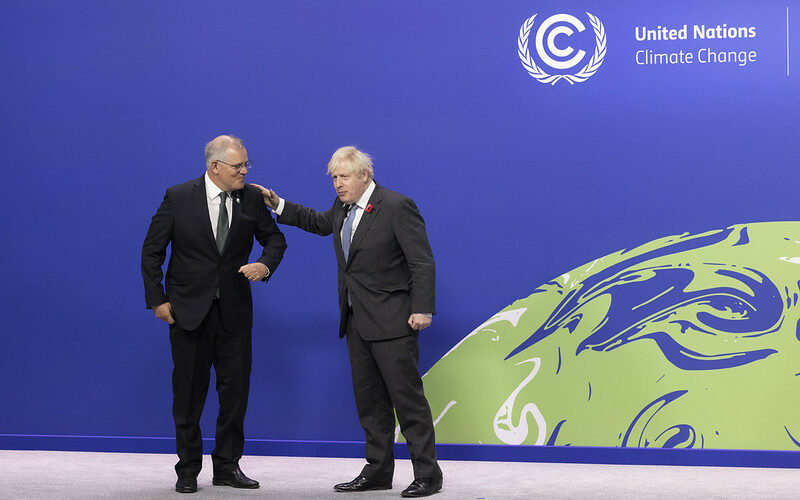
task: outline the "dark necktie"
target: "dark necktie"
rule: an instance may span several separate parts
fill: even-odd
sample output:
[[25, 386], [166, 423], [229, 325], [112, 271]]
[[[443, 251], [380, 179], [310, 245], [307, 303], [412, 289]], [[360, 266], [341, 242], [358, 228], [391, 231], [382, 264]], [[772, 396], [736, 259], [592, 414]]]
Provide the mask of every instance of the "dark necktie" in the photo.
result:
[[349, 214], [343, 225], [342, 238], [342, 247], [345, 261], [347, 262], [349, 256], [349, 252], [351, 241], [353, 224], [354, 222], [358, 207], [358, 206], [354, 204], [350, 206]]
[[226, 192], [220, 192], [220, 200], [219, 215], [218, 219], [216, 240], [219, 252], [222, 253], [225, 243], [229, 228], [228, 227], [228, 215], [226, 203], [227, 196], [228, 196]]

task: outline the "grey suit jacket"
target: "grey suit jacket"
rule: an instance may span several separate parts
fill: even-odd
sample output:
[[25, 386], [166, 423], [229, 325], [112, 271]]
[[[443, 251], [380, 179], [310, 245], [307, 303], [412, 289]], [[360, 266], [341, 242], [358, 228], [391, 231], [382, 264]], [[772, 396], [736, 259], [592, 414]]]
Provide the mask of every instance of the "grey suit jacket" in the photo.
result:
[[338, 269], [338, 297], [341, 316], [339, 336], [345, 336], [346, 311], [349, 292], [357, 328], [363, 339], [378, 340], [395, 338], [416, 333], [407, 323], [410, 313], [435, 313], [435, 266], [423, 219], [413, 199], [377, 185], [362, 216], [352, 240], [347, 262], [343, 254], [340, 233], [345, 217], [346, 208], [336, 197], [330, 210], [322, 212], [287, 201], [277, 222], [298, 227], [304, 230], [324, 236], [332, 234]]

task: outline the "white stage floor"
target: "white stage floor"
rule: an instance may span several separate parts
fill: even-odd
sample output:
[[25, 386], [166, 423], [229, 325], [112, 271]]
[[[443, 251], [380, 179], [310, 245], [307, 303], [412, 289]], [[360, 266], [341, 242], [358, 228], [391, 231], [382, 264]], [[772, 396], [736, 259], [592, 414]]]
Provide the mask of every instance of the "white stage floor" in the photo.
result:
[[[199, 491], [191, 495], [174, 493], [175, 475], [173, 469], [176, 456], [163, 454], [94, 453], [41, 451], [0, 451], [0, 498], [27, 499], [80, 499], [119, 498], [142, 499], [178, 498], [215, 499], [242, 498], [319, 498], [363, 500], [369, 498], [400, 498], [400, 492], [413, 480], [410, 463], [406, 460], [397, 461], [393, 490], [350, 494], [333, 492], [332, 484], [353, 479], [364, 462], [360, 459], [245, 456], [240, 463], [244, 473], [262, 483], [259, 490], [239, 490], [211, 485], [211, 457], [204, 457], [204, 468], [198, 479]], [[470, 499], [549, 498], [579, 499], [666, 498], [684, 499], [693, 498], [800, 498], [800, 469], [650, 466], [454, 461], [440, 461], [444, 476], [444, 490], [435, 499]]]

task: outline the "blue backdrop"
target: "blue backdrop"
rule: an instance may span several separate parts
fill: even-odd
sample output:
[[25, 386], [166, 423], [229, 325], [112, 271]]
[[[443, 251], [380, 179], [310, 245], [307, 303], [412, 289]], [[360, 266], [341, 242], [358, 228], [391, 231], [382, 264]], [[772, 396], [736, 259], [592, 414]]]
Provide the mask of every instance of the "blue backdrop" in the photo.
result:
[[[796, 219], [794, 168], [800, 163], [800, 87], [794, 73], [800, 70], [800, 1], [674, 1], [655, 4], [632, 1], [363, 2], [337, 2], [104, 2], [2, 2], [0, 6], [4, 158], [3, 285], [0, 295], [3, 347], [0, 351], [0, 434], [172, 437], [169, 342], [166, 327], [145, 309], [139, 267], [140, 247], [150, 219], [168, 186], [203, 174], [203, 143], [223, 132], [242, 137], [255, 164], [247, 179], [271, 187], [288, 199], [326, 210], [335, 195], [324, 167], [333, 150], [352, 143], [374, 156], [377, 182], [415, 198], [425, 219], [437, 265], [437, 316], [421, 337], [422, 372], [485, 319], [546, 281], [597, 257], [671, 234], [705, 231], [738, 223]], [[270, 285], [255, 285], [254, 371], [246, 428], [250, 438], [327, 441], [364, 439], [355, 414], [345, 347], [337, 337], [335, 261], [330, 240], [285, 227], [289, 248]], [[608, 50], [598, 71], [583, 83], [540, 83], [525, 71], [516, 52], [520, 25], [534, 13], [541, 19], [563, 11], [581, 17], [589, 29], [570, 40], [591, 54], [595, 43], [585, 12], [603, 21]], [[636, 51], [697, 51], [705, 47], [718, 51], [756, 51], [753, 62], [638, 65]], [[753, 38], [693, 40], [693, 24], [755, 27]], [[688, 24], [689, 40], [636, 41], [635, 27], [679, 27]], [[203, 419], [209, 436], [216, 414], [212, 389]]]

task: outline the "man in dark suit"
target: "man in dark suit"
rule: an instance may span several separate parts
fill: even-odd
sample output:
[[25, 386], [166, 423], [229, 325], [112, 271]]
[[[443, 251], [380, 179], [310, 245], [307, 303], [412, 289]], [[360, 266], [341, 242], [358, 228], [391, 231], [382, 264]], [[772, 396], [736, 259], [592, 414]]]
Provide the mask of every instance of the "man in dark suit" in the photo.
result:
[[[173, 361], [173, 414], [176, 430], [178, 462], [175, 467], [178, 477], [176, 491], [189, 494], [197, 490], [196, 478], [202, 466], [202, 441], [199, 422], [207, 393], [212, 363], [216, 372], [219, 409], [213, 455], [213, 485], [226, 485], [241, 488], [258, 488], [260, 484], [244, 475], [238, 465], [243, 452], [244, 438], [243, 423], [248, 400], [252, 355], [252, 301], [250, 282], [267, 281], [280, 262], [286, 247], [285, 238], [264, 206], [260, 192], [244, 183], [245, 175], [252, 164], [240, 138], [222, 135], [210, 141], [205, 147], [206, 171], [202, 177], [169, 188], [151, 223], [143, 245], [141, 263], [147, 307], [152, 309], [156, 317], [168, 323]], [[256, 262], [247, 264], [255, 238], [264, 249]], [[166, 291], [162, 283], [162, 267], [170, 243], [171, 255], [166, 274]]]
[[405, 497], [427, 496], [442, 490], [442, 475], [436, 457], [433, 423], [418, 368], [418, 332], [430, 325], [434, 307], [434, 262], [423, 220], [413, 200], [377, 185], [373, 179], [372, 160], [366, 154], [349, 145], [336, 151], [328, 164], [328, 174], [332, 177], [337, 196], [331, 209], [321, 212], [283, 200], [272, 191], [260, 186], [266, 204], [278, 214], [278, 222], [324, 236], [332, 234], [337, 259], [340, 316], [339, 336], [347, 339], [357, 412], [366, 436], [366, 466], [354, 480], [333, 486], [338, 492], [391, 489], [394, 467], [393, 450], [395, 411], [409, 448], [416, 480], [401, 494]]

